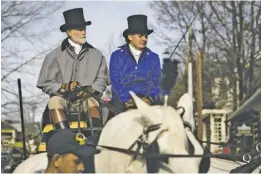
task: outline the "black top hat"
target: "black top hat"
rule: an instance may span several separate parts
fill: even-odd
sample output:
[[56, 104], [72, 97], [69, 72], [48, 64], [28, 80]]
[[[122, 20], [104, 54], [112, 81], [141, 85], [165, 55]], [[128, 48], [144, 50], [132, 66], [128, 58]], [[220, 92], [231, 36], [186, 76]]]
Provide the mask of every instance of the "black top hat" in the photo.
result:
[[64, 23], [60, 28], [61, 31], [64, 32], [67, 30], [72, 29], [76, 29], [83, 28], [88, 25], [91, 25], [91, 21], [85, 21], [83, 13], [83, 9], [81, 8], [74, 8], [76, 9], [71, 9], [64, 12], [63, 13], [65, 21], [65, 25]]
[[128, 29], [126, 29], [123, 33], [123, 35], [126, 39], [128, 35], [129, 34], [140, 33], [144, 33], [149, 35], [150, 34], [154, 31], [147, 28], [147, 16], [143, 15], [132, 15], [127, 18], [128, 24]]

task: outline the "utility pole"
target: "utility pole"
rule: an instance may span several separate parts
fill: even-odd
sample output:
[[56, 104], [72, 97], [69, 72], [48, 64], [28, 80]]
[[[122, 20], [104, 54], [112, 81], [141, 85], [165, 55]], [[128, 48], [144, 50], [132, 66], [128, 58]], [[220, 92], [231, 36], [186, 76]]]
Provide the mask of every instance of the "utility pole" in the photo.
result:
[[35, 121], [35, 112], [37, 108], [36, 104], [33, 104], [32, 107], [32, 121], [33, 125]]
[[259, 50], [261, 50], [261, 24], [259, 24]]
[[201, 54], [203, 54], [199, 51], [197, 51], [196, 56], [196, 63], [197, 79], [197, 110], [198, 116], [197, 120], [198, 124], [197, 125], [197, 135], [198, 139], [202, 141], [203, 137], [202, 119], [202, 71], [201, 58]]
[[188, 45], [189, 43], [188, 48], [188, 92], [191, 96], [193, 99], [193, 86], [192, 71], [192, 44], [193, 32], [191, 27], [190, 26], [189, 32]]

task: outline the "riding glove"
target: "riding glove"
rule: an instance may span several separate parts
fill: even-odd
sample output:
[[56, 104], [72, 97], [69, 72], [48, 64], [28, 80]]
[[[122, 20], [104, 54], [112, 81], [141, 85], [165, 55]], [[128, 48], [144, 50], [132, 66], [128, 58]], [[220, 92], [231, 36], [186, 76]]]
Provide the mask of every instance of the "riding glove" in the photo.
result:
[[134, 109], [136, 109], [137, 108], [135, 103], [133, 99], [131, 97], [128, 102], [125, 103], [125, 110]]
[[148, 104], [148, 105], [152, 105], [153, 103], [153, 99], [151, 97], [147, 96], [143, 97], [142, 96], [142, 100]]
[[76, 88], [80, 85], [79, 82], [75, 81], [71, 81], [67, 83], [63, 83], [61, 86], [61, 89], [68, 92], [72, 92], [75, 91]]

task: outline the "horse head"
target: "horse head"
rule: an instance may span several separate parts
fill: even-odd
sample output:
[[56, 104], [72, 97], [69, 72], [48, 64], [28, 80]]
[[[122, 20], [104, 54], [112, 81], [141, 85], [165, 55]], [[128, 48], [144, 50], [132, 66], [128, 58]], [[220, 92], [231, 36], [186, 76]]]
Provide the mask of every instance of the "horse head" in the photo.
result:
[[[136, 117], [136, 118], [132, 120], [135, 121], [142, 125], [143, 127], [146, 126], [160, 125], [160, 128], [150, 133], [148, 137], [148, 143], [153, 143], [156, 139], [160, 144], [160, 148], [162, 152], [169, 153], [169, 146], [171, 142], [174, 145], [179, 144], [184, 147], [186, 143], [186, 136], [184, 126], [182, 121], [177, 111], [171, 107], [169, 106], [150, 106], [138, 97], [132, 92], [130, 92], [130, 93], [134, 100], [139, 112], [141, 113], [141, 117]], [[170, 137], [172, 136], [176, 137], [179, 141], [177, 141]]]
[[[142, 116], [134, 119], [143, 126], [161, 125], [159, 129], [155, 131], [150, 133], [148, 137], [148, 142], [151, 143], [157, 141], [161, 153], [178, 154], [189, 155], [188, 150], [188, 140], [191, 142], [195, 150], [195, 154], [199, 155], [203, 155], [203, 149], [195, 137], [193, 133], [189, 129], [184, 127], [184, 120], [187, 124], [193, 130], [195, 130], [195, 126], [192, 109], [192, 97], [188, 94], [184, 94], [180, 99], [178, 103], [180, 108], [183, 108], [182, 114], [180, 114], [181, 110], [179, 109], [175, 110], [175, 109], [169, 106], [150, 106], [140, 99], [132, 92], [130, 92], [139, 110], [142, 114]], [[169, 158], [169, 164], [174, 172], [198, 172], [201, 158]], [[191, 163], [188, 167], [188, 160]], [[182, 115], [183, 117], [179, 116]]]
[[[101, 133], [98, 145], [107, 146], [124, 149], [130, 149], [136, 152], [138, 145], [134, 143], [142, 136], [145, 140], [147, 146], [151, 146], [157, 142], [158, 152], [153, 150], [153, 153], [164, 154], [175, 154], [188, 155], [188, 140], [193, 139], [193, 134], [191, 135], [189, 130], [186, 130], [184, 126], [183, 121], [179, 113], [179, 111], [170, 106], [150, 106], [138, 97], [132, 92], [130, 93], [137, 107], [137, 109], [127, 111], [119, 114], [107, 122]], [[96, 172], [100, 173], [104, 172], [111, 173], [128, 171], [131, 162], [131, 172], [139, 173], [143, 173], [147, 172], [146, 165], [147, 160], [143, 157], [138, 157], [133, 160], [133, 155], [125, 154], [116, 151], [108, 150], [101, 150], [100, 154], [95, 157], [95, 165]], [[187, 172], [198, 172], [199, 165], [198, 158], [169, 158], [167, 162], [163, 162], [165, 166], [160, 168], [158, 172], [176, 172], [180, 173]], [[141, 147], [140, 152], [145, 151]], [[184, 105], [185, 110], [188, 107]]]

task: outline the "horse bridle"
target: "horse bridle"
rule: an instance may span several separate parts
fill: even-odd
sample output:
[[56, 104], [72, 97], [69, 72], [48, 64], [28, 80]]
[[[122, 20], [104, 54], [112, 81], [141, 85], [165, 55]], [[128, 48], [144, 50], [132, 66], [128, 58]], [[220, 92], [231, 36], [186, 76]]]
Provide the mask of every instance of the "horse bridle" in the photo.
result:
[[[128, 149], [125, 149], [114, 147], [102, 145], [97, 145], [97, 147], [100, 147], [109, 150], [115, 151], [129, 155], [133, 156], [132, 157], [126, 170], [126, 172], [131, 172], [133, 163], [137, 158], [138, 157], [146, 157], [148, 152], [150, 148], [153, 143], [157, 143], [158, 138], [165, 132], [169, 130], [165, 129], [163, 129], [159, 132], [154, 141], [149, 144], [148, 141], [149, 133], [150, 133], [157, 130], [161, 128], [161, 124], [157, 124], [149, 126], [147, 125], [143, 127], [143, 130], [141, 135], [139, 136], [138, 137]], [[159, 168], [164, 168], [172, 173], [173, 173], [170, 168], [162, 164], [158, 164], [161, 165]], [[92, 146], [96, 146], [95, 145], [88, 143], [88, 141], [85, 143]], [[150, 167], [151, 166], [147, 166], [147, 171]], [[136, 144], [137, 146], [137, 148], [133, 149], [135, 146]], [[160, 154], [160, 152], [155, 152], [158, 154]], [[148, 173], [153, 173], [150, 171], [148, 171]], [[146, 158], [145, 158], [146, 160], [148, 159]]]
[[[132, 151], [135, 145], [137, 145], [137, 147], [138, 148], [134, 149], [135, 153], [133, 154], [128, 166], [126, 170], [126, 172], [131, 172], [133, 163], [137, 158], [140, 155], [144, 157], [148, 153], [150, 152], [150, 148], [154, 148], [152, 146], [154, 145], [158, 147], [158, 143], [157, 142], [158, 138], [162, 135], [163, 132], [167, 131], [167, 129], [164, 129], [159, 132], [154, 141], [149, 144], [148, 140], [149, 134], [150, 133], [159, 129], [160, 129], [161, 125], [162, 124], [157, 124], [149, 126], [147, 125], [143, 127], [143, 131], [141, 135], [138, 137], [136, 141], [134, 141], [132, 145], [128, 148], [128, 150]], [[156, 172], [150, 169], [156, 167], [152, 165], [148, 160], [146, 157], [147, 168], [147, 172], [150, 173], [154, 173]], [[158, 152], [153, 152], [156, 153], [160, 153]], [[142, 153], [141, 151], [142, 149]]]
[[[147, 161], [149, 154], [149, 150], [153, 144], [158, 143], [157, 141], [158, 139], [163, 133], [168, 131], [168, 129], [162, 129], [157, 135], [154, 141], [150, 143], [148, 141], [149, 133], [153, 132], [160, 129], [161, 128], [161, 124], [155, 124], [153, 125], [145, 125], [143, 128], [142, 134], [138, 136], [138, 137], [131, 145], [128, 149], [125, 149], [114, 147], [102, 145], [98, 145], [96, 146], [101, 147], [109, 150], [116, 151], [118, 152], [127, 154], [132, 156], [132, 157], [126, 170], [126, 172], [131, 172], [132, 168], [132, 165], [135, 160], [137, 160], [137, 157], [142, 157], [146, 159]], [[173, 171], [167, 166], [161, 163], [159, 168], [163, 168], [173, 173]], [[168, 159], [169, 158], [160, 158], [162, 157], [156, 159], [160, 160], [166, 164], [168, 164]], [[188, 124], [183, 121], [184, 126], [187, 127], [191, 127], [190, 124]], [[150, 165], [149, 167], [150, 163], [147, 167], [148, 173], [156, 173], [154, 172], [149, 171]], [[157, 154], [160, 156], [161, 153], [159, 152], [154, 152], [152, 153]], [[162, 161], [162, 159], [167, 159], [167, 160]], [[134, 150], [134, 148], [136, 144], [136, 148]], [[181, 109], [185, 110], [184, 108]]]

